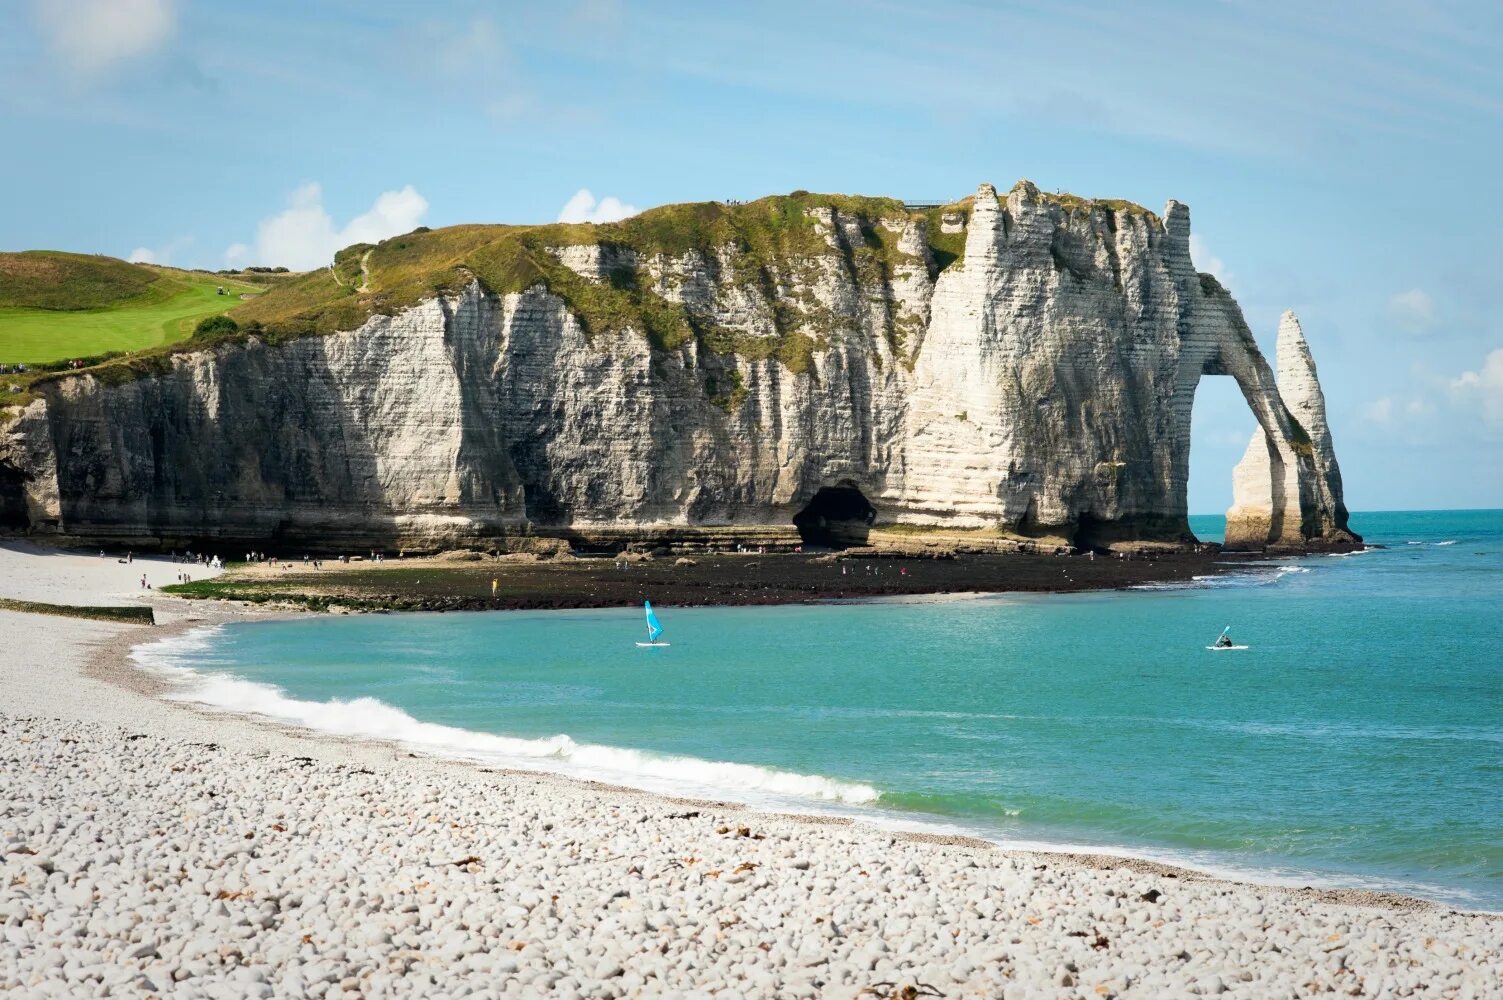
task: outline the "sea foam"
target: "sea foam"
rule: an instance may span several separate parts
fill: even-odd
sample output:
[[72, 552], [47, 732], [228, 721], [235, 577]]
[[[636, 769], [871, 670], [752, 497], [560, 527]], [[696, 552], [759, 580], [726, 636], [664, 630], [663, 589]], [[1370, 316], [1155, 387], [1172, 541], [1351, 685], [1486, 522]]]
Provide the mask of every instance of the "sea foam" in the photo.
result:
[[371, 697], [315, 701], [293, 698], [279, 687], [227, 674], [203, 673], [184, 662], [203, 655], [211, 647], [217, 629], [202, 629], [134, 649], [131, 656], [140, 666], [173, 683], [168, 700], [199, 704], [218, 710], [251, 714], [341, 737], [387, 740], [413, 751], [519, 769], [541, 771], [623, 785], [668, 794], [735, 798], [753, 804], [784, 805], [808, 802], [858, 806], [877, 802], [881, 792], [871, 785], [744, 764], [713, 761], [596, 744], [580, 744], [564, 733], [537, 739], [511, 737], [421, 721], [401, 709]]

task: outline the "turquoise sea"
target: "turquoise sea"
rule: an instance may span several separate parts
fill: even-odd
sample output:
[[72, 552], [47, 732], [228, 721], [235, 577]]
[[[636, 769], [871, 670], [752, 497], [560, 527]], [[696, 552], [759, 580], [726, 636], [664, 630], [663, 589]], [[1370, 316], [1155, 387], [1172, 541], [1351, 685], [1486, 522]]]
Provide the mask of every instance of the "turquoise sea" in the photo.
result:
[[[642, 650], [639, 610], [306, 618], [216, 627], [137, 650], [142, 665], [175, 676], [181, 697], [336, 732], [394, 738], [417, 749], [783, 809], [842, 812], [897, 826], [953, 829], [1011, 844], [1070, 846], [1129, 853], [1275, 882], [1391, 888], [1472, 908], [1503, 910], [1503, 511], [1354, 514], [1353, 526], [1384, 550], [1296, 559], [1183, 587], [1081, 595], [997, 596], [763, 608], [659, 609], [672, 647]], [[1204, 649], [1227, 624], [1247, 652], [1212, 653]], [[1204, 537], [1216, 537], [1220, 520], [1197, 523]]]

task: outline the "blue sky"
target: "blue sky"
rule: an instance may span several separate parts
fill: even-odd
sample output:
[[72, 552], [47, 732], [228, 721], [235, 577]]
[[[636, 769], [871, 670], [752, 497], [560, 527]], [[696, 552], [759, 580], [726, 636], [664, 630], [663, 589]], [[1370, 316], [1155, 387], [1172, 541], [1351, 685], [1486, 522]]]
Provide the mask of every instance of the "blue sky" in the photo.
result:
[[[1223, 277], [1270, 355], [1279, 312], [1297, 310], [1319, 365], [1353, 509], [1503, 505], [1503, 321], [1494, 304], [1503, 268], [1503, 201], [1496, 195], [1503, 126], [1503, 5], [1492, 3], [842, 3], [689, 4], [602, 0], [551, 3], [193, 3], [186, 0], [0, 0], [1, 248], [64, 248], [204, 267], [325, 260], [333, 246], [425, 225], [603, 216], [673, 201], [753, 197], [797, 188], [942, 199], [1027, 176], [1044, 188], [1135, 200], [1158, 210], [1171, 196], [1191, 205], [1198, 265]], [[1254, 426], [1229, 379], [1207, 379], [1196, 404], [1191, 510], [1222, 511], [1230, 501], [1230, 472]]]

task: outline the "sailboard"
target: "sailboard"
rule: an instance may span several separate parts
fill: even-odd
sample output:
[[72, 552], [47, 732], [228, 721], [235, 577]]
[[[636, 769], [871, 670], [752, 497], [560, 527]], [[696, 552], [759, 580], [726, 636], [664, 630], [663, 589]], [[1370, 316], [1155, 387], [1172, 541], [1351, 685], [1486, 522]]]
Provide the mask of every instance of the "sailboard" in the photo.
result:
[[1207, 650], [1214, 651], [1239, 651], [1251, 648], [1246, 645], [1224, 645], [1220, 643], [1221, 638], [1227, 635], [1230, 629], [1229, 624], [1218, 637], [1217, 643], [1206, 647]]
[[666, 641], [660, 641], [663, 629], [655, 613], [649, 600], [644, 600], [644, 606], [647, 634], [647, 641], [635, 643], [639, 647], [666, 647], [671, 644]]

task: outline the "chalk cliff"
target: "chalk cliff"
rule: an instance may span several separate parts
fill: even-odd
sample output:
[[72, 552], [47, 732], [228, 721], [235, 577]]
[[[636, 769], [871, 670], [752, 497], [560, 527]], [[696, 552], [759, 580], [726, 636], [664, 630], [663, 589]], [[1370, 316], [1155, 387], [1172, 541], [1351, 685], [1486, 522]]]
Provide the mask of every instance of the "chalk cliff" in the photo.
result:
[[[1203, 374], [1235, 377], [1280, 471], [1278, 539], [1303, 544], [1350, 540], [1313, 363], [1279, 387], [1229, 293], [1190, 262], [1188, 208], [1171, 201], [1162, 217], [1129, 203], [1046, 194], [1023, 181], [1002, 199], [989, 184], [953, 206], [911, 211], [897, 201], [799, 194], [740, 205], [670, 206], [614, 226], [464, 227], [415, 234], [341, 253], [334, 265], [238, 309], [243, 335], [43, 380], [30, 387], [36, 398], [0, 426], [0, 527], [113, 541], [157, 538], [440, 547], [529, 532], [607, 537], [704, 536], [749, 531], [795, 539], [793, 518], [852, 517], [823, 499], [859, 491], [873, 522], [969, 532], [979, 539], [1053, 539], [1094, 546], [1129, 540], [1185, 541], [1191, 404]], [[1249, 475], [1238, 506], [1256, 507]]]
[[1315, 364], [1299, 321], [1291, 310], [1281, 316], [1276, 346], [1277, 386], [1281, 397], [1295, 419], [1297, 435], [1292, 444], [1296, 459], [1310, 458], [1314, 475], [1308, 475], [1298, 461], [1290, 461], [1283, 443], [1260, 428], [1253, 433], [1245, 455], [1233, 471], [1234, 502], [1227, 514], [1226, 546], [1239, 549], [1288, 548], [1350, 544], [1359, 540], [1348, 530], [1348, 514], [1343, 497], [1341, 475], [1333, 447]]

